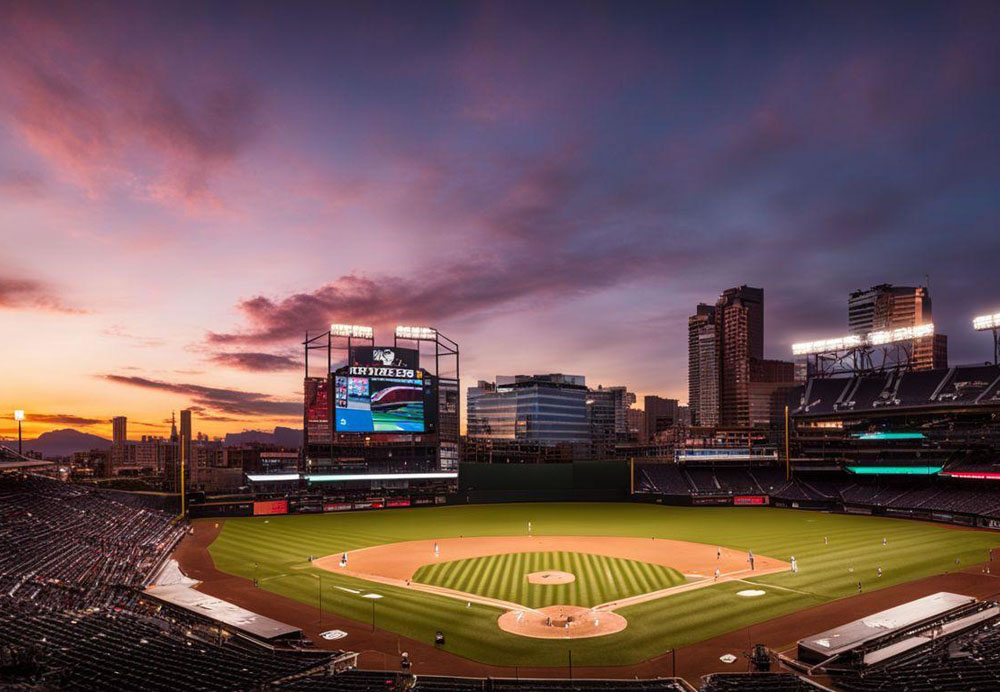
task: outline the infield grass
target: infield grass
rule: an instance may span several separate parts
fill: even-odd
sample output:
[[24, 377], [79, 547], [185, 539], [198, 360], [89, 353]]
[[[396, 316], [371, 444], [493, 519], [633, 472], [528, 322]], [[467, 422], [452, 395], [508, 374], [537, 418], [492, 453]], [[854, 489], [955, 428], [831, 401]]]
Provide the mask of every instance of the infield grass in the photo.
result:
[[[418, 569], [414, 576], [414, 581], [508, 601], [532, 608], [540, 608], [553, 605], [571, 605], [589, 607], [686, 583], [684, 576], [674, 569], [644, 562], [576, 552], [532, 552], [495, 555], [430, 564]], [[546, 570], [556, 570], [573, 574], [576, 580], [565, 584], [531, 584], [526, 575]]]
[[[478, 505], [334, 514], [229, 519], [209, 550], [219, 570], [252, 580], [258, 562], [262, 589], [317, 606], [322, 583], [324, 608], [365, 624], [371, 621], [373, 602], [360, 596], [375, 591], [383, 596], [374, 608], [377, 626], [430, 644], [437, 629], [447, 633], [446, 651], [494, 665], [565, 665], [569, 645], [577, 665], [625, 665], [648, 659], [674, 647], [688, 644], [855, 593], [860, 579], [866, 592], [953, 570], [988, 559], [988, 549], [1000, 545], [1000, 535], [906, 520], [765, 508], [694, 508], [637, 504], [542, 503], [534, 504]], [[786, 560], [795, 555], [800, 573], [783, 572], [741, 581], [719, 583], [618, 610], [628, 621], [627, 629], [604, 637], [566, 641], [527, 638], [501, 631], [497, 625], [499, 609], [426, 593], [374, 583], [317, 569], [308, 562], [308, 555], [322, 556], [384, 543], [452, 537], [525, 535], [528, 520], [535, 535], [652, 536], [721, 546]], [[759, 598], [738, 598], [737, 590], [762, 587], [767, 593]]]

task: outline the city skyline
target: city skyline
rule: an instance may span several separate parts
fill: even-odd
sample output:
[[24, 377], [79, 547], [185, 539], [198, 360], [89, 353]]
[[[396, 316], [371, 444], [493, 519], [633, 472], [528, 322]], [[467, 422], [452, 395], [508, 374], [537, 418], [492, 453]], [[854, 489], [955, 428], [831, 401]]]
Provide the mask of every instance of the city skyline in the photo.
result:
[[767, 294], [764, 357], [791, 361], [791, 342], [847, 335], [847, 295], [878, 284], [919, 285], [929, 275], [937, 331], [947, 334], [952, 364], [986, 361], [992, 345], [970, 325], [974, 315], [1000, 312], [1000, 287], [988, 258], [1000, 255], [1000, 147], [997, 138], [1000, 8], [970, 1], [953, 5], [855, 7], [748, 5], [499, 5], [245, 6], [241, 8], [10, 4], [0, 11], [0, 278], [0, 436], [17, 435], [12, 410], [25, 409], [24, 437], [67, 426], [110, 437], [112, 416], [125, 415], [133, 435], [169, 433], [169, 412], [192, 407], [199, 429], [210, 434], [302, 423], [301, 340], [337, 321], [373, 325], [388, 342], [395, 323], [434, 325], [463, 345], [462, 388], [498, 373], [580, 372], [592, 383], [687, 401], [688, 316], [732, 286], [760, 286]]

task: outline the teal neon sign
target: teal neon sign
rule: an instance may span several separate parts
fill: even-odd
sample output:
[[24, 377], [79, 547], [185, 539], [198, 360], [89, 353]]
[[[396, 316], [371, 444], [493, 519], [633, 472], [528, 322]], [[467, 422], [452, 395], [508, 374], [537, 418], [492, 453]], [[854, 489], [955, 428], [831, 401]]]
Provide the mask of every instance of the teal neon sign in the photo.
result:
[[860, 440], [895, 440], [918, 439], [925, 439], [925, 434], [917, 432], [871, 432], [867, 433], [857, 433], [852, 436]]
[[944, 467], [940, 466], [846, 466], [847, 470], [854, 474], [863, 475], [934, 475], [939, 473]]

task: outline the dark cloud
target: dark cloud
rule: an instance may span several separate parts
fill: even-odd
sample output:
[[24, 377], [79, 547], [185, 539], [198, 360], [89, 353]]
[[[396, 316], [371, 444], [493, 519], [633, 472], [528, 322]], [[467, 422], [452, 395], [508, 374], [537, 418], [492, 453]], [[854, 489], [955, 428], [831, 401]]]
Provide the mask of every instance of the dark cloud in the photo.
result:
[[290, 356], [257, 352], [225, 352], [212, 355], [210, 360], [219, 365], [252, 372], [274, 372], [298, 369], [302, 367], [301, 361]]
[[30, 414], [25, 417], [33, 423], [39, 423], [68, 425], [78, 427], [86, 427], [109, 423], [111, 418], [91, 418], [68, 414], [47, 414], [28, 412]]
[[85, 312], [65, 305], [61, 298], [54, 294], [51, 288], [42, 282], [30, 279], [21, 279], [0, 276], [0, 309], [36, 309], [66, 313], [80, 313]]
[[122, 376], [109, 374], [102, 377], [106, 380], [120, 384], [147, 389], [168, 392], [188, 396], [194, 404], [212, 415], [225, 414], [244, 417], [267, 416], [292, 416], [301, 414], [301, 402], [277, 400], [266, 394], [229, 389], [208, 387], [199, 385], [167, 382], [135, 376]]

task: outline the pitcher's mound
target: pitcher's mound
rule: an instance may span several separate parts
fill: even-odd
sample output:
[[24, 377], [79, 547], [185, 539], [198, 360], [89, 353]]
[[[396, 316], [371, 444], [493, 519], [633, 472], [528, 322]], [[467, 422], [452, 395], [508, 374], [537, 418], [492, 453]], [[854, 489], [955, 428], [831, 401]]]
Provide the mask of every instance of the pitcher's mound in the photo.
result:
[[572, 573], [554, 570], [543, 571], [530, 573], [527, 576], [528, 582], [532, 584], [564, 584], [574, 582], [576, 578]]
[[528, 637], [561, 639], [594, 637], [620, 632], [626, 628], [627, 620], [616, 613], [608, 611], [594, 611], [590, 609], [576, 606], [550, 606], [536, 610], [509, 611], [500, 616], [497, 623], [501, 629], [508, 632]]

